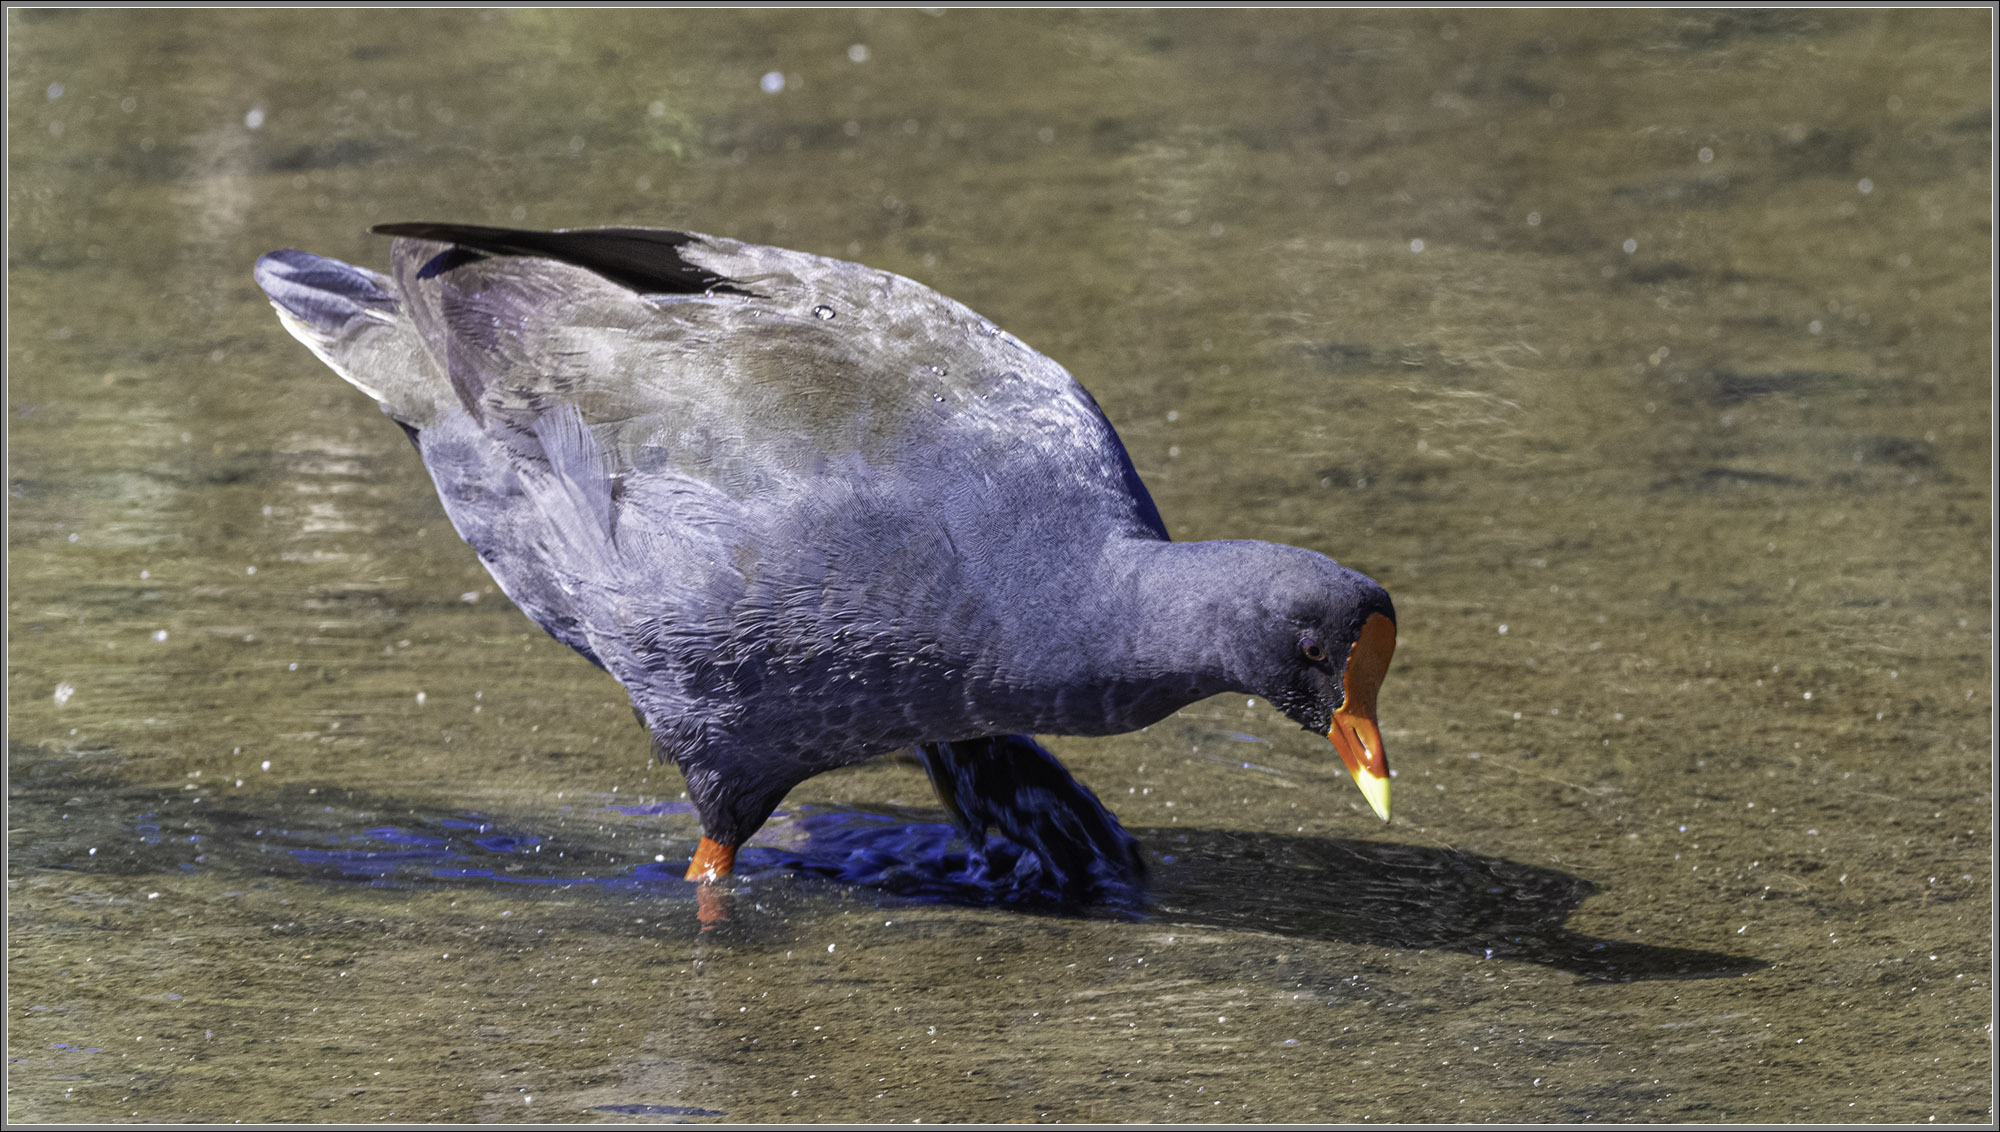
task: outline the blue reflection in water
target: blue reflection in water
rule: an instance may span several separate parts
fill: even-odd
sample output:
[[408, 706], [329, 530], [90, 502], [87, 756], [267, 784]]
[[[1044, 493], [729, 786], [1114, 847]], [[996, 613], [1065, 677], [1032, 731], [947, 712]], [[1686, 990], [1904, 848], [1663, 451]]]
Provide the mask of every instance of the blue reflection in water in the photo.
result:
[[[680, 879], [677, 871], [661, 863], [646, 863], [611, 876], [565, 876], [527, 871], [522, 863], [539, 855], [545, 839], [535, 834], [494, 832], [495, 824], [487, 820], [443, 820], [433, 822], [434, 826], [485, 835], [459, 838], [392, 826], [375, 827], [356, 835], [322, 834], [317, 839], [339, 843], [336, 848], [294, 848], [289, 852], [300, 862], [333, 870], [342, 876], [388, 886], [426, 878], [450, 880], [481, 879], [532, 885], [592, 885], [610, 888], [648, 887], [668, 878]], [[280, 836], [301, 836], [286, 830]]]
[[[780, 813], [737, 855], [736, 873], [748, 877], [777, 872], [804, 873], [847, 884], [871, 887], [923, 902], [1063, 906], [1076, 902], [1058, 887], [1035, 854], [993, 835], [975, 852], [949, 823], [840, 808], [808, 807]], [[632, 860], [627, 849], [559, 842], [555, 836], [503, 830], [494, 822], [473, 816], [461, 819], [433, 819], [421, 827], [377, 826], [356, 834], [277, 830], [283, 839], [320, 843], [288, 850], [295, 860], [346, 878], [386, 886], [433, 880], [476, 880], [540, 886], [589, 886], [618, 891], [666, 888], [676, 895], [684, 890], [685, 856], [668, 850], [665, 860]], [[1090, 904], [1103, 911], [1137, 911], [1144, 905], [1140, 889], [1107, 865], [1096, 872]], [[606, 806], [606, 811], [634, 817], [686, 816], [693, 810], [685, 801]]]
[[[693, 803], [680, 801], [657, 801], [653, 803], [606, 806], [607, 810], [633, 816], [694, 815], [696, 811]], [[770, 820], [777, 821], [787, 817], [785, 810], [774, 811]]]

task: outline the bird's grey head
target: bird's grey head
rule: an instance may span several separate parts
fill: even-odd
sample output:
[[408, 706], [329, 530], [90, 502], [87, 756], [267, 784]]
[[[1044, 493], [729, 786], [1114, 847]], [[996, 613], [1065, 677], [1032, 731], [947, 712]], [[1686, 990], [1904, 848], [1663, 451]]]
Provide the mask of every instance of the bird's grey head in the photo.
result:
[[1254, 637], [1238, 662], [1246, 666], [1239, 676], [1244, 690], [1262, 696], [1303, 727], [1331, 740], [1378, 815], [1388, 817], [1388, 768], [1376, 715], [1376, 698], [1396, 645], [1395, 610], [1387, 592], [1374, 580], [1309, 550], [1270, 544], [1236, 544], [1259, 549], [1242, 552], [1233, 588], [1251, 603], [1236, 621]]

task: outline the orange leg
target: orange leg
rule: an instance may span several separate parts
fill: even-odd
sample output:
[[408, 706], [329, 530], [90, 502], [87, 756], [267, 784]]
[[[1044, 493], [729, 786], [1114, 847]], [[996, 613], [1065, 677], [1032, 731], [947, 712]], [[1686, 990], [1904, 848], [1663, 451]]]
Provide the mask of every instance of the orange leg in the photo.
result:
[[723, 845], [703, 835], [685, 878], [691, 881], [712, 881], [732, 874], [737, 847]]

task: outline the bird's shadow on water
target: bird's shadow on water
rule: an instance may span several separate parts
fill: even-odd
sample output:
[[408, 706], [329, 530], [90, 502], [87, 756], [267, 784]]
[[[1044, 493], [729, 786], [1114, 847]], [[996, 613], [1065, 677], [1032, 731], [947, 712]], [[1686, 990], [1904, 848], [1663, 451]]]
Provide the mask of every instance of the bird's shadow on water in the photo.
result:
[[1769, 967], [1762, 958], [1593, 937], [1568, 930], [1566, 920], [1600, 886], [1573, 873], [1460, 850], [1398, 843], [1227, 831], [1175, 829], [1140, 831], [1161, 853], [1154, 896], [1159, 913], [1180, 920], [1397, 949], [1436, 949], [1546, 965], [1597, 982], [1730, 977]]
[[1433, 949], [1542, 964], [1597, 982], [1728, 977], [1766, 968], [1769, 962], [1753, 957], [1592, 937], [1568, 931], [1564, 922], [1599, 886], [1571, 873], [1463, 851], [1387, 842], [1178, 827], [1133, 830], [1151, 863], [1143, 894], [1131, 886], [1107, 885], [1089, 906], [1065, 905], [1050, 893], [1011, 885], [969, 868], [966, 851], [947, 824], [842, 808], [823, 808], [793, 814], [805, 847], [761, 864], [798, 870], [926, 901], [968, 905], [1015, 904], [1061, 913], [1104, 914], [1393, 949]]
[[[1603, 982], [1735, 976], [1769, 965], [1752, 957], [1584, 936], [1567, 930], [1564, 922], [1598, 886], [1574, 874], [1475, 853], [1389, 842], [1173, 827], [1135, 830], [1151, 870], [1141, 885], [1105, 874], [1088, 904], [1070, 902], [1044, 884], [1020, 851], [994, 839], [979, 858], [934, 810], [803, 805], [778, 815], [738, 856], [738, 884], [751, 888], [782, 878], [822, 880], [874, 891], [886, 900], [973, 907], [1011, 906], [1029, 913], [1152, 921], [1394, 949], [1431, 949], [1535, 963]], [[17, 763], [10, 797], [14, 827], [47, 832], [16, 848], [13, 865], [127, 874], [221, 872], [384, 886], [516, 886], [640, 894], [692, 910], [698, 901], [681, 874], [699, 829], [686, 803], [616, 804], [608, 797], [551, 815], [500, 818], [411, 807], [346, 788], [289, 790], [191, 805], [181, 792], [133, 784], [92, 789], [91, 821], [45, 821], [60, 809], [64, 819], [82, 816], [74, 781], [48, 780]]]

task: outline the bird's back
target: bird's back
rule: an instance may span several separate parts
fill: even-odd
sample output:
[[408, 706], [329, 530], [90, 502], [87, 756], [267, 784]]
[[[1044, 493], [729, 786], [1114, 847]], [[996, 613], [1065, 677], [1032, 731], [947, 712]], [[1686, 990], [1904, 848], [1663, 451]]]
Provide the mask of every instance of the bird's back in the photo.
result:
[[[297, 252], [271, 253], [257, 271], [290, 331], [411, 431], [453, 522], [513, 600], [550, 632], [620, 678], [669, 750], [741, 738], [813, 744], [835, 762], [989, 722], [994, 693], [967, 690], [981, 681], [1004, 680], [1014, 651], [1062, 621], [1064, 595], [1094, 549], [1118, 539], [1165, 539], [1158, 515], [1102, 411], [1062, 368], [956, 302], [908, 279], [850, 263], [708, 236], [641, 229], [546, 233], [440, 225], [396, 225], [391, 277]], [[842, 687], [857, 681], [878, 693], [861, 699]]]

